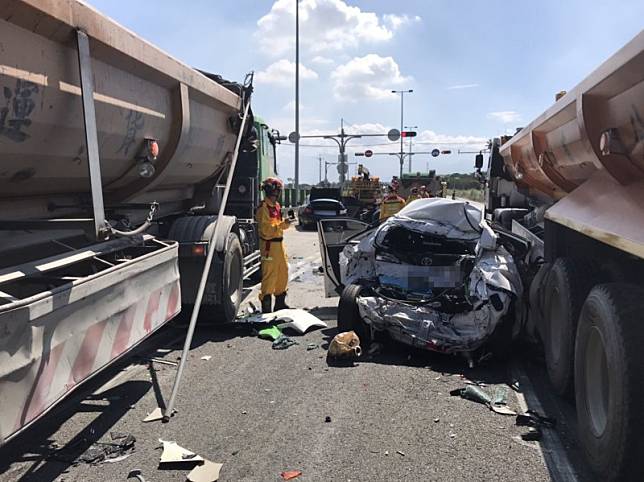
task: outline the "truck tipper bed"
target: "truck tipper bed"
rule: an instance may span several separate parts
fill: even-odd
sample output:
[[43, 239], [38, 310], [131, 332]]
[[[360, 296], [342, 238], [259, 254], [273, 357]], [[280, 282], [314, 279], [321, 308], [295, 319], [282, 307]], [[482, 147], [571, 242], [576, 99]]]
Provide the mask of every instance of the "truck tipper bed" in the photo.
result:
[[[229, 321], [235, 317], [241, 299], [242, 281], [260, 269], [257, 232], [253, 216], [259, 200], [259, 179], [275, 172], [275, 135], [248, 107], [252, 84], [237, 85], [183, 64], [79, 0], [0, 0], [0, 443], [19, 433], [85, 380], [131, 350], [179, 312], [182, 305], [193, 303], [207, 251], [216, 250], [206, 286], [202, 314]], [[229, 173], [239, 135], [242, 139], [234, 172]], [[209, 244], [215, 223], [221, 223], [218, 237]], [[222, 200], [227, 187], [230, 193], [226, 202]]]
[[[548, 373], [553, 389], [563, 396], [575, 397], [579, 438], [590, 465], [603, 480], [642, 480], [644, 473], [641, 457], [644, 452], [644, 421], [640, 412], [644, 402], [644, 34], [643, 31], [577, 86], [560, 97], [553, 106], [510, 138], [496, 139], [492, 142], [487, 174], [487, 209], [492, 221], [531, 241], [530, 262], [533, 268], [525, 279], [527, 308], [526, 331], [543, 344]], [[483, 156], [477, 156], [477, 168], [483, 168]]]

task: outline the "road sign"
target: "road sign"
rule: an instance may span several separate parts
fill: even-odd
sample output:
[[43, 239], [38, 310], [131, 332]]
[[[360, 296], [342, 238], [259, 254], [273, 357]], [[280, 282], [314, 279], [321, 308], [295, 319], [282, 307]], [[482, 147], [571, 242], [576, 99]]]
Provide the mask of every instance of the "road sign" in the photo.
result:
[[337, 164], [337, 170], [339, 174], [346, 174], [348, 171], [348, 165], [344, 163], [341, 163]]
[[371, 150], [365, 150], [364, 155], [364, 156], [368, 158], [373, 156], [373, 151]]
[[288, 140], [292, 143], [295, 143], [299, 141], [300, 135], [296, 132], [291, 132], [288, 136]]
[[438, 157], [440, 154], [440, 150], [438, 149], [434, 149], [431, 151], [431, 155], [434, 157]]
[[391, 129], [390, 131], [389, 129], [387, 136], [390, 141], [394, 142], [399, 140], [400, 138], [400, 131], [396, 129]]

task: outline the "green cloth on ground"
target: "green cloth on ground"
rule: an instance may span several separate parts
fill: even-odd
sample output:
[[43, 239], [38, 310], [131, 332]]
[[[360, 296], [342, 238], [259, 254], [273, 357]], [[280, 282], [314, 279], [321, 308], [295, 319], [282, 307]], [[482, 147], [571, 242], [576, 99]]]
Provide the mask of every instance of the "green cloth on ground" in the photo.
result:
[[267, 339], [274, 341], [278, 339], [282, 335], [282, 331], [276, 326], [272, 326], [259, 330], [258, 335], [260, 338]]

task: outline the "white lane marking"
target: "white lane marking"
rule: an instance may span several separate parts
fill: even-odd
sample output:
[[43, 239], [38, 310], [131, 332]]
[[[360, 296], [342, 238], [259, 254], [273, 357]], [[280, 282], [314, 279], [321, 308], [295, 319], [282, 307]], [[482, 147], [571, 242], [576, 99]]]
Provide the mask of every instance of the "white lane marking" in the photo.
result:
[[[543, 432], [543, 438], [541, 443], [535, 443], [539, 449], [539, 453], [550, 473], [552, 480], [556, 481], [577, 482], [578, 478], [559, 437], [555, 431], [550, 429], [545, 429]], [[519, 387], [522, 392], [515, 392], [520, 408], [524, 412], [531, 408], [544, 415], [543, 407], [540, 402], [532, 385], [528, 376], [518, 363], [513, 363], [511, 367], [511, 372], [514, 379], [519, 381]]]

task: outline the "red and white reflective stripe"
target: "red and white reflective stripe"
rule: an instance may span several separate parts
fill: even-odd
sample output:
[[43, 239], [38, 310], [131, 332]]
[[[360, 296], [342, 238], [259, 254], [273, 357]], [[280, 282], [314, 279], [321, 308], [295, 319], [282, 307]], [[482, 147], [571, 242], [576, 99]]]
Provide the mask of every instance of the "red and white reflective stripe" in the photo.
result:
[[[87, 321], [87, 313], [83, 313], [83, 323], [76, 323], [76, 326], [84, 326], [76, 331], [60, 328], [66, 321], [51, 324], [56, 327], [46, 341], [50, 348], [42, 347], [42, 358], [34, 359], [28, 370], [21, 379], [16, 381], [0, 380], [0, 391], [12, 390], [12, 404], [3, 408], [2, 421], [6, 423], [10, 420], [8, 412], [13, 412], [13, 421], [9, 427], [0, 425], [0, 437], [10, 435], [39, 416], [78, 384], [130, 349], [178, 313], [180, 308], [180, 287], [178, 279], [174, 279], [160, 288], [153, 290], [149, 295], [141, 297], [133, 304], [121, 311], [105, 318]], [[6, 434], [8, 427], [13, 428]], [[78, 322], [71, 319], [70, 323]]]

